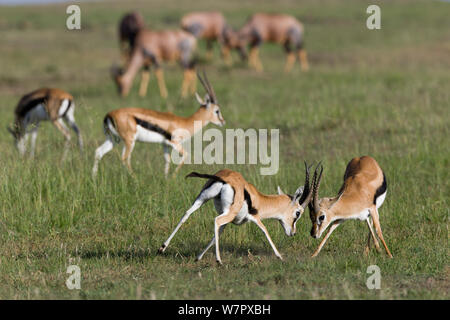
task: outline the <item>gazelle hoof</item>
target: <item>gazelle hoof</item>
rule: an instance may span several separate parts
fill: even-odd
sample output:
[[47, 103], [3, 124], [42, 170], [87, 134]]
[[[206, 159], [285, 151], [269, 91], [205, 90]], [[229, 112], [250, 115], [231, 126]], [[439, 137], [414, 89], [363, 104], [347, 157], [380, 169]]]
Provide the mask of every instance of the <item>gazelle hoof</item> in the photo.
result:
[[160, 254], [164, 253], [164, 252], [167, 247], [163, 244], [158, 250], [158, 254]]

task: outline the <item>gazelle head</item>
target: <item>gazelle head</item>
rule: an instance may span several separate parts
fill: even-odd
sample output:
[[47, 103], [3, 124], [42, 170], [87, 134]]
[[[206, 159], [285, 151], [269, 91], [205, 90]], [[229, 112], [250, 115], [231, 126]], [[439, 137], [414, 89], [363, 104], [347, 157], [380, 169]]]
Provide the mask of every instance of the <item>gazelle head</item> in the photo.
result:
[[18, 149], [21, 154], [25, 153], [24, 148], [23, 141], [24, 131], [21, 125], [16, 121], [12, 126], [8, 126], [7, 129], [9, 133], [13, 136], [15, 145]]
[[228, 49], [232, 49], [238, 51], [238, 52], [240, 56], [243, 61], [247, 60], [247, 56], [248, 57], [246, 48], [247, 44], [247, 37], [245, 36], [240, 32], [238, 32], [234, 30], [230, 27], [226, 27], [223, 32], [223, 37], [225, 45]]
[[[279, 221], [283, 228], [287, 236], [294, 236], [296, 233], [296, 222], [299, 220], [310, 201], [312, 196], [312, 190], [309, 184], [309, 168], [305, 161], [305, 181], [304, 185], [298, 188], [293, 196], [288, 195], [291, 199], [291, 200], [281, 216]], [[278, 186], [278, 194], [282, 195], [286, 194]]]
[[[329, 198], [325, 197], [320, 199], [318, 194], [323, 171], [323, 166], [319, 163], [316, 168], [313, 180], [313, 195], [311, 203], [309, 205], [310, 212], [310, 216], [312, 223], [311, 236], [315, 238], [320, 238], [324, 230], [326, 230], [330, 223], [333, 222], [334, 214], [330, 210], [333, 204], [336, 203], [337, 198]], [[320, 165], [320, 172], [317, 178], [317, 170]]]
[[111, 75], [117, 87], [118, 92], [122, 97], [126, 97], [128, 94], [130, 90], [131, 86], [131, 84], [126, 82], [123, 77], [124, 71], [122, 68], [117, 65], [114, 64], [110, 69]]
[[218, 104], [216, 95], [213, 88], [208, 80], [205, 72], [203, 72], [203, 80], [199, 73], [196, 73], [202, 85], [207, 92], [202, 100], [197, 92], [195, 93], [197, 101], [200, 103], [201, 107], [204, 107], [207, 112], [208, 116], [208, 120], [214, 124], [221, 126], [225, 125], [225, 121], [221, 113], [220, 108]]

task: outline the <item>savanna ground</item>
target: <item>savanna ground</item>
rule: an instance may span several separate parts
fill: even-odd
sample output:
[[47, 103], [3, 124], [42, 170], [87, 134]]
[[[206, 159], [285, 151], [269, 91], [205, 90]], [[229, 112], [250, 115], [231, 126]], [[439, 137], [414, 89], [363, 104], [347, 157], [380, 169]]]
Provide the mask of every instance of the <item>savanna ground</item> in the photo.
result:
[[[207, 1], [177, 1], [155, 0], [82, 3], [82, 31], [68, 31], [65, 27], [66, 5], [0, 7], [0, 126], [3, 131], [0, 138], [0, 298], [7, 299], [98, 299], [380, 299], [449, 299], [448, 235], [449, 197], [450, 3], [435, 1], [376, 1], [382, 11], [382, 30], [371, 31], [366, 28], [366, 7], [374, 1]], [[215, 87], [228, 128], [280, 128], [280, 170], [275, 176], [260, 176], [258, 165], [226, 165], [240, 172], [264, 193], [275, 193], [277, 185], [292, 193], [304, 180], [303, 159], [310, 162], [322, 160], [325, 168], [320, 195], [334, 195], [338, 191], [347, 162], [353, 157], [367, 154], [376, 158], [388, 177], [388, 194], [380, 213], [383, 232], [394, 259], [373, 250], [366, 258], [363, 253], [368, 231], [365, 222], [349, 221], [337, 229], [317, 258], [309, 258], [319, 242], [308, 235], [311, 225], [307, 211], [297, 224], [297, 236], [287, 238], [276, 220], [265, 222], [276, 245], [285, 258], [284, 263], [276, 259], [262, 232], [253, 224], [228, 227], [221, 237], [222, 267], [216, 266], [213, 248], [200, 263], [194, 259], [212, 237], [215, 212], [211, 202], [196, 212], [178, 233], [163, 256], [155, 253], [200, 190], [204, 181], [182, 178], [191, 171], [213, 173], [225, 165], [186, 165], [175, 179], [164, 180], [162, 147], [138, 143], [133, 154], [134, 176], [130, 176], [119, 161], [121, 147], [107, 155], [101, 163], [98, 179], [93, 181], [90, 176], [95, 148], [104, 141], [102, 122], [105, 113], [114, 108], [135, 106], [172, 111], [180, 115], [190, 115], [198, 106], [193, 97], [182, 100], [179, 95], [182, 75], [178, 66], [166, 66], [166, 78], [170, 96], [167, 103], [159, 97], [155, 77], [151, 78], [148, 97], [138, 97], [136, 80], [129, 98], [120, 99], [109, 74], [111, 63], [119, 61], [116, 27], [120, 17], [130, 9], [139, 9], [151, 28], [176, 28], [181, 15], [191, 10], [220, 9], [236, 29], [254, 11], [291, 13], [304, 22], [311, 69], [303, 74], [298, 65], [290, 75], [283, 74], [284, 55], [280, 47], [267, 44], [260, 49], [265, 72], [260, 74], [237, 61], [231, 69], [224, 65], [217, 51], [213, 61], [201, 63]], [[81, 155], [74, 144], [69, 160], [59, 163], [64, 138], [48, 123], [41, 126], [35, 160], [21, 160], [5, 128], [13, 121], [13, 110], [22, 94], [43, 86], [61, 87], [73, 94], [77, 102], [76, 118], [85, 138], [85, 153]], [[72, 263], [81, 267], [81, 290], [68, 290], [65, 284], [67, 267]], [[367, 290], [367, 267], [374, 264], [381, 268], [381, 290]], [[200, 44], [199, 57], [204, 56], [204, 44]]]

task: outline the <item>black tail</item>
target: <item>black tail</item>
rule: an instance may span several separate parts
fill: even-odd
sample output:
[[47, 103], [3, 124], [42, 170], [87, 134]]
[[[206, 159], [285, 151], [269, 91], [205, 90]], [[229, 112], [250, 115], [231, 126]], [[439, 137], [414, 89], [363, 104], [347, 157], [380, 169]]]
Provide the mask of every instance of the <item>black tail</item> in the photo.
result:
[[185, 177], [185, 178], [194, 177], [198, 178], [211, 179], [215, 181], [221, 182], [223, 183], [227, 183], [222, 179], [214, 175], [205, 174], [201, 174], [196, 172], [192, 172]]
[[119, 143], [120, 141], [120, 137], [116, 136], [110, 129], [108, 123], [108, 122], [113, 126], [115, 127], [114, 121], [111, 116], [107, 115], [106, 115], [103, 122], [104, 130], [105, 135], [106, 135], [114, 139], [116, 143]]

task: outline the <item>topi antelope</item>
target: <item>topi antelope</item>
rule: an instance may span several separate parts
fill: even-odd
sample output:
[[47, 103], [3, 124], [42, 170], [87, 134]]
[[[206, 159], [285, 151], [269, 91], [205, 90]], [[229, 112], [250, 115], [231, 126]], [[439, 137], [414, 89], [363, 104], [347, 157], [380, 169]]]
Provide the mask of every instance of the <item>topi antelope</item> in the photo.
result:
[[249, 64], [259, 71], [264, 70], [260, 60], [258, 51], [260, 46], [263, 42], [273, 42], [283, 45], [287, 54], [287, 58], [284, 71], [289, 72], [292, 68], [296, 60], [296, 54], [300, 61], [302, 70], [307, 71], [309, 68], [306, 51], [304, 48], [304, 29], [303, 24], [298, 21], [295, 17], [289, 15], [257, 13], [251, 16], [248, 21], [239, 31], [239, 37], [246, 39], [250, 46], [249, 60]]
[[189, 117], [183, 117], [177, 116], [169, 112], [160, 112], [146, 109], [134, 108], [122, 108], [109, 112], [104, 119], [104, 128], [106, 140], [101, 146], [96, 149], [95, 156], [95, 161], [93, 169], [93, 176], [97, 175], [98, 163], [106, 153], [112, 150], [114, 144], [123, 140], [125, 144], [122, 155], [122, 160], [127, 166], [132, 173], [131, 162], [131, 155], [136, 141], [152, 143], [159, 143], [163, 145], [165, 162], [165, 177], [169, 174], [170, 158], [170, 147], [174, 149], [182, 155], [182, 158], [176, 169], [175, 173], [178, 171], [185, 161], [187, 154], [183, 148], [182, 143], [196, 133], [196, 131], [205, 126], [211, 122], [216, 125], [223, 126], [225, 121], [221, 114], [216, 95], [204, 72], [204, 80], [198, 75], [200, 81], [207, 92], [203, 100], [196, 92], [196, 97], [200, 105], [199, 109]]
[[313, 255], [313, 257], [317, 256], [332, 232], [345, 220], [352, 219], [366, 220], [369, 230], [368, 241], [364, 252], [368, 254], [370, 247], [370, 239], [373, 238], [377, 251], [381, 250], [372, 227], [372, 218], [375, 229], [389, 257], [393, 258], [384, 240], [379, 220], [378, 208], [382, 205], [385, 199], [387, 190], [387, 185], [385, 176], [382, 170], [374, 159], [368, 156], [364, 156], [359, 158], [353, 158], [348, 164], [344, 176], [344, 182], [340, 189], [337, 196], [333, 198], [318, 198], [318, 193], [323, 170], [321, 166], [319, 178], [313, 182], [313, 198], [310, 204], [310, 216], [312, 223], [311, 236], [315, 238], [320, 238], [323, 232], [331, 225], [326, 235]]
[[299, 187], [293, 196], [284, 194], [278, 186], [278, 195], [266, 195], [261, 193], [251, 184], [244, 179], [240, 173], [227, 169], [221, 170], [214, 175], [202, 174], [193, 172], [186, 177], [196, 177], [209, 179], [196, 199], [193, 204], [186, 212], [170, 236], [159, 249], [159, 253], [163, 253], [178, 230], [185, 223], [192, 213], [198, 209], [206, 202], [211, 199], [214, 199], [214, 206], [219, 215], [215, 219], [214, 232], [214, 236], [210, 242], [197, 258], [197, 260], [202, 259], [203, 255], [215, 244], [217, 263], [222, 264], [220, 256], [219, 245], [219, 236], [223, 231], [227, 224], [232, 223], [236, 225], [240, 225], [248, 221], [254, 222], [264, 233], [274, 252], [277, 257], [282, 260], [282, 256], [278, 251], [270, 237], [268, 232], [261, 220], [266, 219], [275, 219], [279, 220], [287, 236], [294, 236], [296, 232], [296, 223], [302, 215], [312, 196], [312, 191], [309, 185], [309, 169], [305, 162], [305, 182], [303, 187]]
[[132, 51], [134, 47], [135, 39], [139, 31], [145, 27], [144, 20], [141, 14], [137, 12], [132, 12], [125, 15], [120, 21], [118, 30], [119, 32], [119, 42], [121, 53], [122, 59], [125, 65], [127, 64], [130, 58]]
[[69, 131], [63, 120], [65, 120], [76, 134], [78, 138], [79, 148], [83, 149], [83, 140], [74, 118], [75, 105], [73, 100], [73, 96], [63, 90], [51, 88], [41, 88], [25, 95], [21, 98], [15, 110], [15, 119], [13, 127], [8, 127], [8, 131], [13, 135], [17, 147], [21, 155], [25, 155], [27, 142], [31, 132], [31, 157], [35, 156], [34, 155], [38, 128], [41, 121], [50, 120], [64, 136], [66, 141], [62, 159], [66, 157], [67, 151], [70, 144], [71, 136]]
[[193, 34], [198, 39], [205, 39], [207, 48], [207, 58], [212, 59], [212, 50], [213, 42], [216, 41], [219, 43], [224, 60], [226, 64], [230, 65], [231, 61], [230, 48], [233, 47], [228, 44], [231, 41], [228, 39], [234, 35], [233, 30], [228, 26], [222, 13], [214, 11], [212, 12], [195, 12], [184, 15], [181, 20], [181, 28]]
[[112, 75], [118, 87], [119, 93], [123, 96], [127, 96], [131, 88], [134, 78], [141, 68], [143, 67], [141, 82], [139, 92], [140, 96], [146, 96], [150, 75], [150, 67], [154, 68], [161, 96], [165, 99], [168, 95], [161, 66], [162, 61], [174, 61], [179, 60], [184, 70], [184, 77], [182, 87], [182, 96], [185, 97], [190, 89], [193, 94], [196, 89], [196, 84], [193, 55], [196, 47], [196, 38], [191, 34], [182, 30], [154, 31], [143, 29], [136, 36], [133, 49], [129, 63], [125, 70], [115, 67], [112, 68]]

